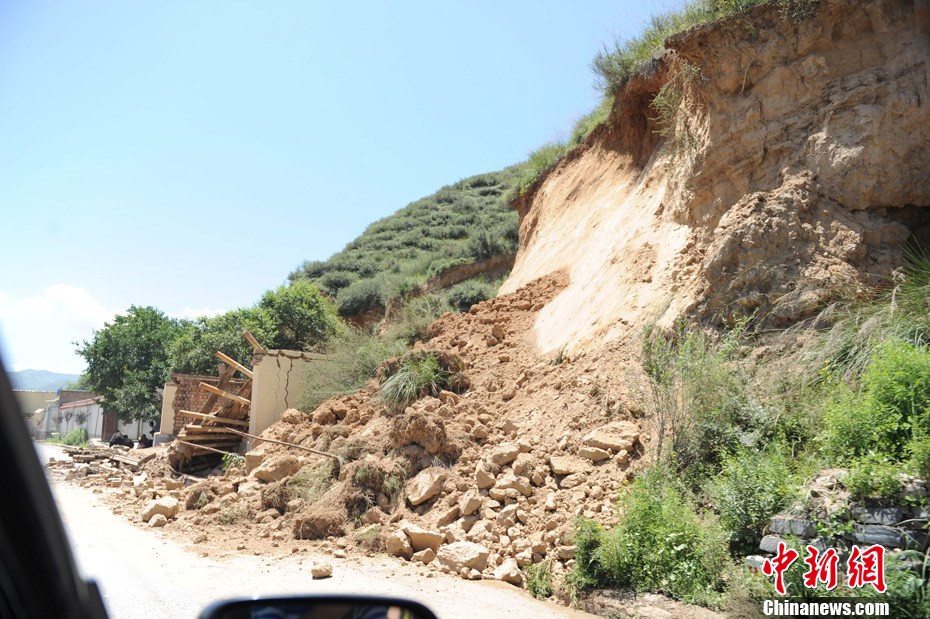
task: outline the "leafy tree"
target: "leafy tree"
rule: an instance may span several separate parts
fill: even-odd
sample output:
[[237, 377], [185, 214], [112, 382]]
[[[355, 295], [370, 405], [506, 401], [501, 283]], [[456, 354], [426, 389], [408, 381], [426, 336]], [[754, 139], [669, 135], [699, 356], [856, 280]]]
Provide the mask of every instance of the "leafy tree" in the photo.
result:
[[212, 318], [202, 318], [182, 326], [178, 333], [169, 346], [169, 354], [172, 371], [190, 374], [214, 374], [218, 363], [214, 353], [221, 351], [247, 366], [251, 365], [252, 347], [242, 336], [242, 332], [247, 329], [262, 343], [274, 341], [276, 335], [269, 313], [258, 307], [235, 309]]
[[303, 350], [310, 348], [319, 349], [338, 328], [338, 318], [333, 304], [324, 297], [316, 286], [305, 280], [300, 280], [265, 293], [259, 303], [258, 308], [266, 313], [274, 332], [271, 342], [261, 342], [270, 348]]
[[185, 324], [169, 318], [156, 308], [131, 306], [125, 315], [118, 315], [112, 323], [105, 324], [103, 328], [95, 332], [91, 341], [84, 341], [76, 350], [87, 362], [86, 379], [88, 388], [103, 396], [106, 409], [114, 413], [125, 422], [154, 419], [161, 413], [157, 390], [163, 386], [169, 375], [169, 367], [168, 346]]

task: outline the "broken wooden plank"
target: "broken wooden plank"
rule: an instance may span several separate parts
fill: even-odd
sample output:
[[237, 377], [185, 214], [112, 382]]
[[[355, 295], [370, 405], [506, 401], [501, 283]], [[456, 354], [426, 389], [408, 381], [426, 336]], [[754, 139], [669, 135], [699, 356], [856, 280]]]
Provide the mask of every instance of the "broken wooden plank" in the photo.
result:
[[198, 413], [191, 411], [181, 410], [178, 414], [185, 417], [201, 420], [243, 427], [249, 427], [249, 422], [239, 419], [235, 419], [228, 417], [223, 417], [216, 415]]
[[252, 370], [241, 364], [232, 358], [218, 350], [215, 354], [217, 358], [225, 363], [229, 366], [234, 368], [248, 378], [252, 378], [253, 375]]
[[253, 352], [257, 353], [261, 353], [265, 352], [265, 348], [260, 344], [250, 332], [246, 328], [242, 334], [245, 339], [249, 342], [253, 349]]
[[285, 446], [327, 457], [335, 459], [337, 462], [341, 462], [341, 458], [339, 456], [320, 450], [282, 441], [262, 437], [232, 429], [229, 430], [238, 435], [255, 439], [261, 441]]
[[200, 444], [190, 443], [176, 438], [176, 442], [186, 446], [211, 452], [225, 455], [228, 454], [236, 454], [236, 452], [230, 451], [225, 451], [206, 446]]
[[[225, 389], [233, 377], [236, 371], [234, 367], [228, 367], [219, 378], [216, 388]], [[211, 393], [201, 408], [199, 412], [206, 414], [212, 410], [218, 399], [218, 395]]]
[[199, 387], [219, 397], [247, 406], [251, 406], [250, 400], [213, 386], [201, 381]]

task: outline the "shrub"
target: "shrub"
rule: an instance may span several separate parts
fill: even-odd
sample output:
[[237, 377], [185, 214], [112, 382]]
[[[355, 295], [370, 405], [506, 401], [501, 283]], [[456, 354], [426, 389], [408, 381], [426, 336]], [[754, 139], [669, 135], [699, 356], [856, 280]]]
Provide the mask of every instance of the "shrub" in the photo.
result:
[[782, 453], [774, 446], [762, 451], [751, 451], [742, 449], [724, 458], [722, 471], [719, 477], [709, 490], [723, 527], [729, 533], [731, 550], [748, 555], [757, 548], [770, 518], [786, 505], [790, 495], [788, 484], [790, 470]]
[[432, 352], [414, 352], [404, 356], [394, 362], [385, 364], [381, 376], [380, 399], [388, 408], [401, 410], [417, 399], [426, 395], [438, 396], [440, 391], [446, 389], [459, 390], [463, 378], [460, 374], [462, 363], [446, 355], [442, 355]]
[[479, 303], [495, 296], [496, 292], [493, 286], [484, 280], [476, 278], [459, 283], [449, 289], [446, 293], [446, 298], [449, 305], [458, 311], [463, 312], [468, 311], [472, 305]]
[[62, 444], [73, 446], [88, 446], [88, 435], [86, 429], [82, 428], [75, 428], [67, 433], [61, 440]]
[[317, 462], [305, 465], [294, 475], [287, 479], [284, 483], [287, 499], [299, 498], [306, 503], [310, 503], [328, 491], [333, 485], [337, 471], [335, 462], [330, 458], [324, 458]]
[[347, 287], [358, 280], [358, 274], [347, 271], [329, 271], [317, 279], [320, 288], [330, 295], [335, 297], [339, 291]]
[[552, 593], [553, 589], [552, 584], [552, 571], [551, 562], [544, 561], [539, 563], [530, 565], [525, 568], [526, 586], [528, 592], [534, 597], [538, 599], [543, 599], [549, 597]]
[[720, 604], [724, 585], [723, 576], [729, 567], [726, 538], [718, 523], [711, 515], [699, 516], [695, 505], [686, 500], [676, 485], [676, 479], [671, 469], [655, 467], [638, 476], [620, 503], [621, 520], [615, 528], [602, 534], [595, 556], [598, 566], [594, 574], [614, 584], [631, 587], [640, 592], [660, 592], [687, 602], [711, 605]]
[[373, 308], [384, 304], [382, 281], [375, 279], [364, 279], [351, 284], [340, 292], [337, 298], [337, 306], [340, 316], [353, 316], [361, 314]]
[[747, 393], [748, 377], [731, 361], [743, 328], [739, 326], [718, 341], [681, 323], [670, 334], [647, 329], [644, 334], [642, 350], [642, 365], [646, 376], [645, 397], [659, 439], [656, 447], [658, 459], [669, 455], [662, 452], [667, 434], [671, 439], [671, 452], [679, 469], [696, 479], [719, 466], [722, 454], [744, 447], [757, 446], [774, 433], [773, 416]]
[[835, 461], [840, 462], [871, 454], [882, 455], [899, 462], [908, 455], [908, 445], [912, 440], [921, 441], [930, 429], [930, 349], [901, 341], [891, 341], [878, 348], [870, 360], [862, 377], [861, 388], [857, 391], [839, 386], [827, 408], [822, 439], [825, 452]]

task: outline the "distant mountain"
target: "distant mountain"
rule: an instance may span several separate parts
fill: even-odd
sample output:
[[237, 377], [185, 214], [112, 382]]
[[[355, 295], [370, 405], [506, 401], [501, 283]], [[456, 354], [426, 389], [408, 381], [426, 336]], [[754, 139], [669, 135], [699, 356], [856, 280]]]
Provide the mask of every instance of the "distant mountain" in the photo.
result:
[[52, 391], [62, 388], [76, 380], [80, 376], [73, 374], [68, 374], [58, 373], [42, 370], [36, 370], [29, 369], [16, 372], [10, 372], [9, 375], [13, 388], [23, 390]]

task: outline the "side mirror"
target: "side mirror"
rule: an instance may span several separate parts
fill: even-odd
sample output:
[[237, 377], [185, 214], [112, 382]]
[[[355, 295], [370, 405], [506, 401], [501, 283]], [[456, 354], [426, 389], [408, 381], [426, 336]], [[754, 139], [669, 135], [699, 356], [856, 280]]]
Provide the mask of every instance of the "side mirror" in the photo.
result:
[[231, 600], [217, 602], [209, 606], [200, 614], [199, 619], [437, 619], [434, 613], [421, 604], [403, 599], [345, 595], [346, 596], [309, 596], [277, 597]]

